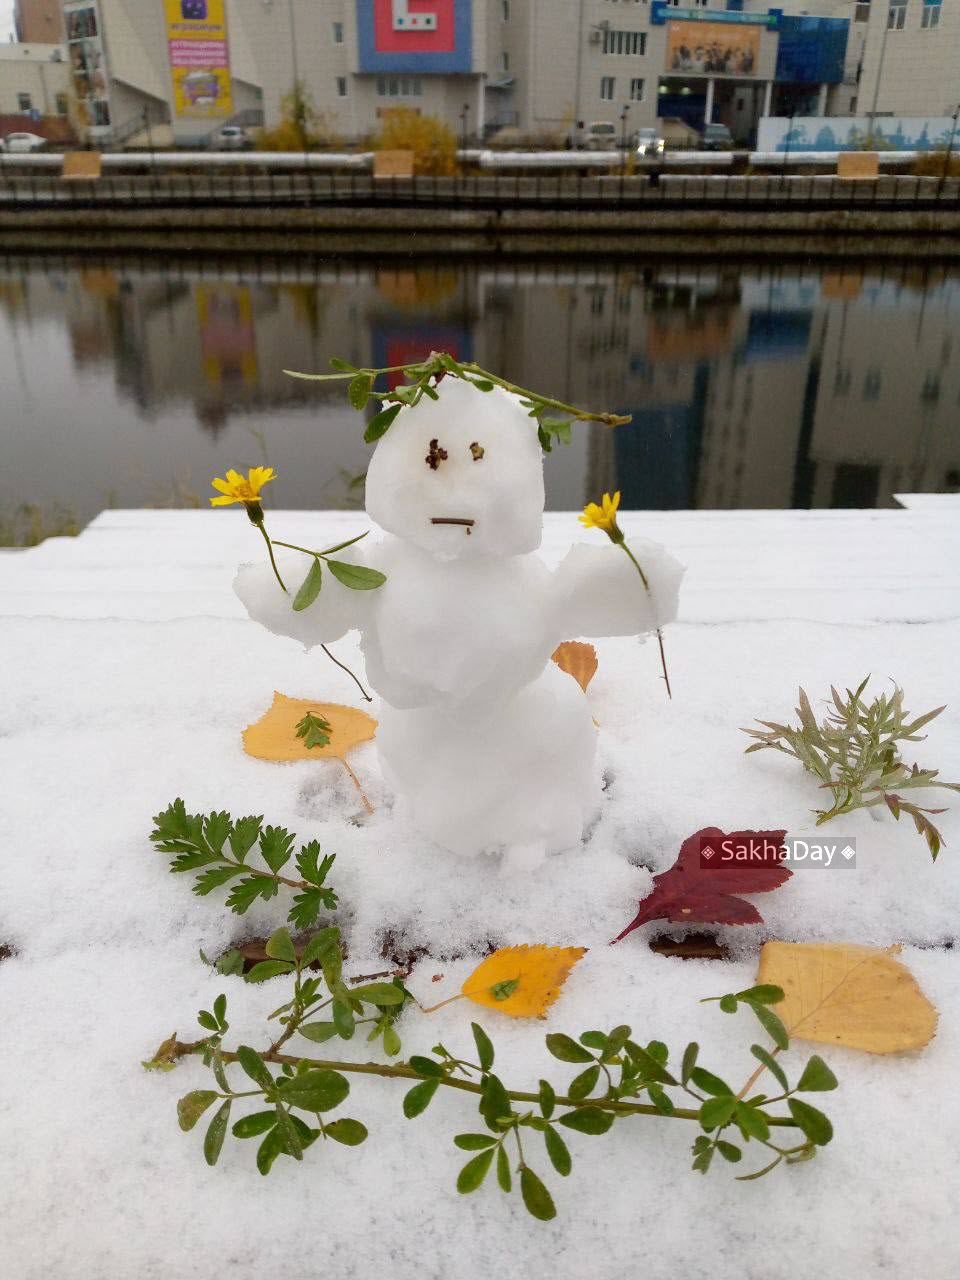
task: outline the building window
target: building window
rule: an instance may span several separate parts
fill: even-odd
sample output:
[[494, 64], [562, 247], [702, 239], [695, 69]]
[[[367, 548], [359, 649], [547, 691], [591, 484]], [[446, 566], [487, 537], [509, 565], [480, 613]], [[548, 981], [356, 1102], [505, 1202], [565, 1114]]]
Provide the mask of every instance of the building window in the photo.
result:
[[906, 0], [897, 0], [897, 2], [890, 5], [888, 12], [888, 28], [892, 30], [904, 30], [907, 7]]
[[613, 101], [615, 94], [615, 77], [606, 76], [601, 78], [600, 87], [600, 98], [604, 101]]
[[606, 29], [603, 34], [603, 54], [642, 56], [645, 52], [646, 32], [614, 30]]
[[941, 6], [938, 0], [931, 3], [930, 0], [925, 0], [921, 15], [921, 29], [932, 29], [939, 26]]
[[868, 22], [870, 15], [870, 2], [862, 3], [856, 3], [854, 14], [854, 22]]
[[501, 70], [502, 73], [507, 73], [509, 70], [509, 55], [507, 51], [502, 51], [500, 56]]
[[638, 102], [643, 100], [644, 78], [632, 78], [630, 82], [629, 96], [631, 101]]
[[30, 93], [17, 93], [18, 109], [21, 113], [29, 112], [32, 108], [32, 99]]
[[345, 76], [336, 77], [336, 93], [338, 97], [342, 98], [346, 97], [348, 93], [347, 80]]
[[69, 106], [68, 95], [64, 93], [57, 93], [55, 96], [55, 106], [56, 114], [63, 116], [67, 116]]
[[377, 95], [381, 97], [397, 97], [422, 96], [422, 82], [420, 77], [398, 76], [379, 76], [376, 82]]
[[333, 42], [336, 44], [342, 44], [344, 41], [344, 31], [343, 22], [332, 22], [332, 28]]
[[509, 21], [510, 15], [510, 7], [509, 0], [501, 0], [501, 5], [502, 21], [505, 22]]

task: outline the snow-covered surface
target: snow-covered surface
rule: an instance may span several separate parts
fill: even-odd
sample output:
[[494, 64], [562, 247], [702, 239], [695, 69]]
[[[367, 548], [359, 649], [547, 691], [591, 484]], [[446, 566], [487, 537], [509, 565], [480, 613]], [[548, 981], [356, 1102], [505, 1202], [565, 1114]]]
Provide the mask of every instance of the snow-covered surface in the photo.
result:
[[960, 493], [904, 493], [893, 495], [896, 501], [908, 509], [929, 512], [938, 511], [951, 512], [955, 515], [960, 513]]
[[[792, 1280], [805, 1274], [955, 1280], [960, 1268], [956, 1228], [960, 959], [941, 944], [957, 937], [960, 914], [960, 804], [940, 820], [948, 846], [934, 867], [911, 826], [858, 814], [836, 832], [859, 837], [855, 872], [804, 871], [757, 903], [776, 937], [906, 944], [903, 958], [942, 1013], [937, 1037], [924, 1052], [892, 1059], [827, 1049], [842, 1088], [823, 1099], [837, 1136], [814, 1162], [742, 1185], [725, 1166], [702, 1178], [689, 1172], [688, 1126], [653, 1118], [619, 1125], [603, 1140], [572, 1135], [574, 1174], [562, 1181], [537, 1154], [560, 1211], [553, 1224], [536, 1223], [491, 1185], [465, 1199], [453, 1187], [463, 1157], [449, 1136], [477, 1126], [470, 1100], [439, 1095], [425, 1116], [408, 1123], [400, 1112], [401, 1086], [355, 1082], [347, 1110], [371, 1128], [364, 1147], [311, 1150], [302, 1169], [282, 1159], [266, 1181], [255, 1172], [250, 1147], [229, 1140], [216, 1170], [203, 1164], [199, 1135], [177, 1130], [174, 1099], [207, 1079], [192, 1060], [168, 1075], [138, 1067], [168, 1033], [195, 1034], [194, 1011], [228, 991], [233, 1037], [262, 1044], [260, 1017], [277, 1003], [277, 988], [215, 977], [196, 958], [281, 924], [286, 907], [280, 898], [239, 919], [170, 874], [147, 840], [151, 816], [180, 793], [191, 807], [261, 813], [332, 850], [354, 972], [378, 971], [383, 930], [432, 950], [409, 984], [431, 1000], [454, 992], [487, 943], [539, 941], [591, 946], [544, 1025], [484, 1016], [509, 1086], [569, 1077], [543, 1050], [543, 1032], [632, 1023], [639, 1037], [701, 1042], [704, 1062], [724, 1075], [749, 1074], [751, 1030], [698, 999], [750, 984], [759, 930], [733, 931], [735, 962], [685, 962], [653, 955], [640, 933], [609, 949], [658, 869], [670, 865], [683, 838], [701, 826], [808, 829], [817, 789], [792, 763], [773, 754], [745, 757], [738, 724], [790, 715], [798, 682], [816, 697], [833, 681], [896, 678], [916, 712], [947, 702], [917, 758], [959, 775], [960, 522], [950, 509], [871, 512], [625, 513], [625, 533], [660, 540], [688, 567], [679, 620], [665, 632], [675, 699], [664, 696], [654, 645], [598, 639], [600, 667], [589, 693], [608, 790], [583, 850], [553, 858], [533, 875], [502, 882], [487, 860], [461, 861], [431, 848], [395, 819], [369, 744], [350, 757], [378, 812], [358, 822], [356, 793], [335, 761], [274, 766], [243, 755], [239, 731], [267, 708], [273, 692], [355, 703], [355, 688], [322, 657], [251, 625], [231, 589], [236, 564], [260, 553], [242, 512], [105, 512], [78, 540], [58, 539], [0, 560], [0, 773], [6, 842], [0, 862], [0, 940], [16, 950], [0, 964], [0, 1269], [21, 1277], [162, 1277], [178, 1270], [261, 1280], [291, 1267], [307, 1277], [617, 1277], [641, 1270], [655, 1280]], [[326, 546], [367, 526], [364, 514], [271, 512], [274, 534], [301, 545]], [[458, 1003], [402, 1027], [405, 1053], [468, 1046], [471, 1010]], [[544, 557], [555, 564], [583, 534], [572, 515], [547, 515]], [[344, 661], [360, 663], [352, 636], [334, 646]]]

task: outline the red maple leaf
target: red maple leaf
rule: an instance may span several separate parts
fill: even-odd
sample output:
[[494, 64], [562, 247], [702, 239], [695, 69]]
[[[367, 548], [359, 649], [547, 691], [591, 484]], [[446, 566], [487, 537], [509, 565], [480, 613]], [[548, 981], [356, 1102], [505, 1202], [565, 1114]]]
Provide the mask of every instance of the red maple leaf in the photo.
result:
[[[673, 866], [653, 877], [654, 889], [641, 903], [637, 916], [612, 942], [618, 942], [639, 926], [652, 920], [665, 919], [674, 923], [703, 923], [748, 924], [763, 923], [762, 917], [753, 904], [736, 895], [769, 891], [783, 884], [793, 873], [781, 864], [781, 847], [786, 831], [744, 831], [725, 834], [718, 827], [703, 828], [686, 839]], [[721, 859], [720, 843], [728, 840], [735, 847], [746, 846], [750, 840], [765, 843], [762, 855], [748, 861], [718, 861], [712, 865], [700, 855], [704, 844], [717, 850], [714, 856]]]

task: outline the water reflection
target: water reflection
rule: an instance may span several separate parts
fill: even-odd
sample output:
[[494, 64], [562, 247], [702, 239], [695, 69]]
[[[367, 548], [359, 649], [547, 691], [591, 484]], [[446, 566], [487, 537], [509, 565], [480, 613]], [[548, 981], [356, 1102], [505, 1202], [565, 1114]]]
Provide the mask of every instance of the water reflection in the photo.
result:
[[572, 402], [634, 414], [629, 429], [583, 428], [547, 459], [548, 506], [573, 509], [603, 489], [621, 488], [626, 508], [885, 506], [896, 492], [960, 489], [960, 274], [890, 269], [813, 272], [736, 265], [450, 264], [381, 267], [318, 261], [245, 259], [237, 266], [158, 259], [79, 266], [74, 260], [0, 259], [0, 367], [4, 388], [0, 512], [23, 502], [71, 508], [85, 520], [107, 505], [204, 503], [210, 475], [228, 465], [273, 464], [281, 475], [270, 496], [278, 506], [360, 506], [368, 450], [341, 388], [289, 379], [282, 369], [323, 370], [334, 353], [356, 364], [394, 365], [442, 348]]

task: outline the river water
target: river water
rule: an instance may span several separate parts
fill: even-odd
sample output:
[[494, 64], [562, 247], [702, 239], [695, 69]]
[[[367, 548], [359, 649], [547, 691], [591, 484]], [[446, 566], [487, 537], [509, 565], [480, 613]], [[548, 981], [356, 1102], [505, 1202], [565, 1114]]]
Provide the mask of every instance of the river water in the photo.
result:
[[25, 503], [88, 520], [106, 506], [206, 506], [211, 475], [266, 462], [278, 470], [270, 504], [288, 508], [359, 507], [369, 448], [362, 442], [363, 420], [347, 404], [343, 387], [291, 380], [282, 370], [325, 371], [332, 354], [358, 365], [394, 365], [442, 348], [537, 390], [594, 409], [633, 414], [628, 428], [576, 427], [572, 443], [546, 459], [547, 501], [551, 509], [575, 509], [604, 490], [620, 489], [627, 508], [890, 507], [896, 492], [958, 490], [960, 480], [960, 271], [904, 265], [805, 268], [770, 264], [570, 261], [354, 264], [341, 260], [242, 257], [230, 262], [150, 257], [133, 260], [0, 258], [0, 374], [2, 381], [0, 517]]

